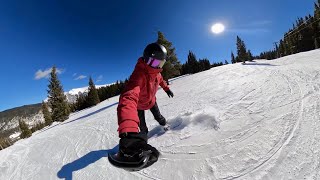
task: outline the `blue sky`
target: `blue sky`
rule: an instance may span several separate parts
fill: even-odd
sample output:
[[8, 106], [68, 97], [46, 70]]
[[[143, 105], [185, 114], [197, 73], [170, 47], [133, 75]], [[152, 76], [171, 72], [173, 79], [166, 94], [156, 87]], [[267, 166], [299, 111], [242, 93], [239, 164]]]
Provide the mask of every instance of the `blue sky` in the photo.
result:
[[[243, 0], [239, 1], [231, 0], [165, 0], [161, 1], [135, 0], [95, 0], [91, 1], [79, 0], [12, 0], [8, 1], [0, 0], [0, 79], [2, 85], [0, 89], [0, 111], [19, 106], [41, 102], [47, 95], [48, 80], [46, 76], [54, 64], [59, 69], [59, 76], [65, 91], [75, 88], [87, 86], [89, 75], [93, 78], [96, 84], [107, 84], [129, 77], [138, 58], [147, 44], [156, 41], [158, 30], [162, 31], [168, 40], [172, 42], [181, 63], [185, 63], [189, 49], [199, 58], [208, 58], [211, 62], [218, 61], [230, 60], [230, 52], [236, 50], [235, 43], [237, 34], [244, 40], [248, 48], [255, 54], [271, 49], [274, 42], [279, 40], [282, 36], [292, 25], [298, 17], [303, 17], [309, 14], [313, 14], [314, 6], [314, 0]], [[226, 25], [226, 31], [218, 35], [212, 34], [209, 27], [216, 22], [220, 22]]]

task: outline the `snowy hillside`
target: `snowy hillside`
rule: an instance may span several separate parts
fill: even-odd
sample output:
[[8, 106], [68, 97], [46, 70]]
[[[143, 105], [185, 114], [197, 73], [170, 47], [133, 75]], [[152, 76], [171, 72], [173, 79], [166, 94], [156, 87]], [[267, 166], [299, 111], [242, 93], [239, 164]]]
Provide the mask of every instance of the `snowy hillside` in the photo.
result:
[[150, 133], [149, 143], [157, 148], [162, 154], [158, 162], [148, 168], [138, 172], [128, 172], [111, 166], [106, 158], [107, 153], [116, 151], [118, 147], [117, 121], [116, 112], [118, 97], [111, 98], [92, 108], [72, 114], [68, 120], [60, 124], [55, 124], [48, 128], [34, 134], [31, 138], [19, 141], [9, 148], [0, 151], [0, 180], [36, 179], [40, 180], [47, 179], [85, 180], [90, 179], [228, 179], [320, 179], [320, 51], [316, 50], [285, 57], [271, 61], [261, 60], [244, 65], [238, 64], [226, 65], [196, 74], [176, 79], [172, 82], [171, 88], [175, 95], [173, 99], [168, 97], [162, 90], [158, 90], [157, 99], [161, 111], [171, 124], [182, 124], [175, 129], [163, 134], [150, 112], [145, 113]]
[[[0, 118], [0, 130], [5, 131], [12, 131], [13, 135], [13, 136], [17, 136], [15, 132], [19, 132], [18, 128], [19, 124], [19, 120], [23, 120], [25, 122], [31, 127], [35, 126], [37, 123], [44, 122], [44, 120], [41, 108], [41, 104], [37, 104], [35, 105], [30, 105], [14, 108], [11, 110], [7, 110], [6, 114], [10, 114], [10, 116], [7, 115], [7, 116]], [[67, 92], [63, 93], [66, 95], [68, 102], [76, 102], [77, 97], [76, 95], [89, 92], [88, 91], [88, 86], [85, 87], [72, 89]], [[27, 110], [28, 106], [39, 106], [39, 107], [37, 112], [32, 111], [30, 112]], [[108, 86], [113, 84], [107, 84], [103, 85], [96, 85], [97, 90], [99, 88]], [[14, 109], [18, 109], [25, 113], [17, 113]], [[48, 97], [44, 101], [48, 102]]]
[[[67, 92], [63, 93], [66, 95], [68, 102], [72, 102], [72, 103], [76, 102], [77, 98], [77, 95], [82, 94], [87, 94], [89, 90], [88, 91], [88, 86], [85, 87], [77, 88], [72, 89]], [[98, 90], [99, 88], [109, 86], [113, 84], [113, 83], [111, 84], [99, 85], [95, 85], [95, 86]], [[48, 98], [46, 98], [45, 101], [48, 101]]]
[[[67, 93], [71, 95], [78, 95], [79, 93], [83, 93], [88, 92], [88, 88], [90, 87], [87, 86], [85, 87], [79, 88], [75, 88], [68, 91]], [[95, 86], [98, 90], [99, 88], [109, 86], [113, 84], [106, 84], [104, 85], [95, 85]]]
[[19, 131], [19, 120], [26, 122], [29, 126], [33, 126], [40, 122], [44, 122], [43, 115], [41, 109], [41, 104], [31, 104], [33, 105], [28, 105], [15, 108], [0, 112], [0, 134], [3, 133], [13, 133]]
[[6, 125], [1, 126], [1, 124], [0, 125], [2, 128], [3, 130], [7, 130], [14, 129], [18, 127], [19, 127], [19, 121], [21, 120], [27, 123], [29, 127], [33, 127], [34, 126], [38, 123], [40, 122], [43, 123], [44, 121], [43, 115], [42, 111], [37, 112], [39, 113], [33, 114], [28, 115], [30, 116], [25, 117], [17, 116], [12, 119], [5, 124]]

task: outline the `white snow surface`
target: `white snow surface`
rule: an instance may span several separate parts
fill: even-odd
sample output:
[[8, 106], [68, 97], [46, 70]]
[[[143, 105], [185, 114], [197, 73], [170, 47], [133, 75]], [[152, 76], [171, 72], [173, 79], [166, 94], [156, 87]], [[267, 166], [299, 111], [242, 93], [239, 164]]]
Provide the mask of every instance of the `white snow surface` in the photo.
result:
[[118, 149], [117, 119], [116, 110], [119, 97], [110, 98], [94, 107], [72, 114], [68, 120], [62, 123], [56, 123], [49, 127], [35, 133], [28, 139], [20, 140], [10, 147], [0, 151], [0, 180], [22, 180], [64, 179], [68, 180], [111, 179], [231, 179], [320, 179], [320, 50], [316, 50], [285, 57], [271, 61], [261, 60], [243, 65], [239, 63], [222, 66], [199, 73], [175, 79], [170, 86], [175, 95], [174, 98], [170, 98], [160, 89], [157, 94], [157, 101], [162, 113], [172, 125], [182, 123], [177, 128], [163, 133], [149, 111], [145, 114], [150, 133], [149, 143], [158, 149], [161, 153], [159, 160], [152, 166], [137, 172], [130, 172], [111, 166], [107, 158], [108, 152], [114, 152]]

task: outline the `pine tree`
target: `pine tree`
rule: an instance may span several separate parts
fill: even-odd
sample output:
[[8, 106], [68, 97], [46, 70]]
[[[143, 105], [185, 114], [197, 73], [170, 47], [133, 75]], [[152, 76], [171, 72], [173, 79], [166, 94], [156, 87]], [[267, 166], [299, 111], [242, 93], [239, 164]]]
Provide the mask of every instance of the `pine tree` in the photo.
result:
[[46, 104], [43, 100], [42, 104], [42, 108], [43, 116], [45, 120], [45, 124], [46, 126], [50, 126], [52, 123], [52, 118], [50, 112], [49, 113], [47, 102]]
[[236, 42], [237, 48], [237, 55], [238, 61], [245, 63], [246, 60], [248, 60], [248, 57], [246, 47], [244, 41], [241, 40], [239, 36], [237, 36], [237, 44]]
[[278, 52], [277, 51], [278, 57], [282, 57], [286, 55], [286, 51], [284, 42], [281, 38], [279, 45]]
[[20, 138], [24, 139], [29, 137], [33, 134], [32, 133], [28, 126], [24, 121], [20, 120], [19, 122], [19, 126], [21, 131]]
[[48, 98], [49, 98], [48, 102], [51, 108], [52, 112], [51, 116], [53, 121], [58, 121], [62, 122], [67, 119], [68, 119], [70, 112], [70, 108], [69, 106], [61, 84], [57, 76], [56, 71], [56, 67], [53, 67], [50, 76], [51, 74], [51, 76], [49, 80], [48, 91]]
[[316, 19], [319, 18], [320, 14], [320, 9], [319, 4], [320, 6], [320, 0], [318, 0], [318, 4], [316, 3], [314, 3], [314, 16]]
[[317, 39], [317, 38], [314, 39], [315, 43], [314, 41], [315, 46], [315, 50], [316, 49], [320, 48], [320, 45], [318, 40]]
[[317, 5], [315, 2], [315, 5], [314, 16], [312, 24], [314, 29], [314, 39], [315, 49], [316, 49], [320, 48], [320, 41], [319, 43], [320, 39], [320, 0], [318, 0], [318, 1]]
[[187, 61], [184, 65], [183, 63], [182, 66], [180, 74], [183, 75], [188, 74], [187, 65]]
[[82, 110], [88, 107], [87, 103], [86, 102], [87, 95], [86, 95], [83, 93], [78, 93], [80, 94], [76, 95], [77, 98], [75, 106], [76, 106], [75, 109], [78, 110]]
[[231, 52], [231, 63], [233, 64], [237, 62], [236, 60], [233, 52]]
[[226, 59], [225, 62], [226, 65], [229, 64], [229, 63]]
[[194, 53], [191, 51], [189, 51], [187, 63], [188, 63], [188, 67], [189, 73], [193, 73], [192, 74], [199, 72], [199, 64]]
[[252, 61], [253, 60], [253, 56], [250, 50], [248, 50], [247, 55], [249, 61]]
[[87, 103], [89, 107], [94, 106], [100, 102], [98, 94], [98, 92], [93, 81], [91, 77], [89, 79], [89, 90], [87, 98]]
[[175, 77], [180, 75], [181, 67], [182, 67], [179, 60], [178, 59], [176, 54], [175, 53], [175, 49], [176, 48], [172, 47], [172, 43], [165, 38], [162, 32], [158, 31], [158, 36], [157, 43], [158, 43], [164, 46], [167, 50], [167, 57], [166, 62], [163, 68], [162, 75], [165, 80], [168, 81], [168, 79]]
[[198, 67], [199, 65], [199, 71], [204, 71], [210, 69], [211, 67], [210, 61], [206, 58], [204, 59], [199, 60], [198, 65], [199, 63]]

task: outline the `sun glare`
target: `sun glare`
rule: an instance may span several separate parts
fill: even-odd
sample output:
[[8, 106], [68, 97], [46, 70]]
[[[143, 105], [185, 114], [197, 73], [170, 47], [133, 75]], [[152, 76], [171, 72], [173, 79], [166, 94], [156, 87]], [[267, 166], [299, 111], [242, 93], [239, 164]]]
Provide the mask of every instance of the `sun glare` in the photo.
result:
[[225, 26], [224, 25], [220, 23], [215, 23], [217, 24], [212, 25], [211, 30], [213, 33], [218, 34], [222, 33], [225, 29]]

